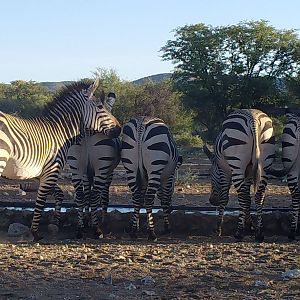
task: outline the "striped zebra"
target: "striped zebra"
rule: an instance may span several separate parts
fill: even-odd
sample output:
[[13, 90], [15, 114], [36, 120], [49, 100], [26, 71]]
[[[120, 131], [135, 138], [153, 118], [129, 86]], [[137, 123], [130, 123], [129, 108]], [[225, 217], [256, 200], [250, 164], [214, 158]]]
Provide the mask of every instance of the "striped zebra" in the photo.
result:
[[106, 135], [112, 138], [118, 136], [120, 132], [120, 126], [117, 120], [107, 110], [101, 103], [97, 103], [94, 93], [100, 83], [97, 79], [94, 83], [83, 81], [76, 82], [63, 89], [56, 95], [51, 103], [46, 108], [40, 117], [36, 117], [31, 119], [24, 119], [0, 112], [0, 175], [7, 178], [14, 179], [21, 179], [38, 178], [40, 182], [34, 212], [31, 229], [35, 242], [42, 238], [39, 234], [38, 229], [41, 216], [47, 196], [54, 190], [56, 200], [55, 223], [59, 223], [60, 207], [63, 196], [62, 190], [57, 185], [58, 174], [65, 164], [67, 153], [69, 148], [78, 138], [84, 128], [101, 132]]
[[250, 188], [252, 181], [254, 185], [257, 219], [255, 237], [257, 241], [263, 241], [262, 209], [268, 177], [265, 172], [271, 165], [275, 156], [275, 140], [273, 132], [272, 120], [264, 113], [255, 109], [241, 109], [230, 114], [225, 120], [222, 125], [222, 129], [216, 140], [214, 154], [205, 146], [204, 151], [212, 163], [211, 172], [211, 179], [212, 189], [209, 201], [213, 205], [218, 206], [219, 213], [218, 226], [217, 228], [220, 235], [223, 220], [223, 216], [225, 207], [228, 203], [229, 197], [229, 190], [232, 183], [237, 192], [240, 208], [240, 212], [237, 230], [235, 234], [236, 239], [242, 239], [244, 235], [245, 222], [250, 220], [250, 207], [251, 203]]
[[287, 120], [283, 129], [282, 140], [282, 159], [283, 169], [277, 170], [270, 168], [267, 172], [268, 174], [273, 175], [279, 177], [287, 176], [287, 182], [288, 186], [292, 199], [292, 215], [290, 231], [288, 238], [291, 240], [295, 240], [298, 223], [300, 204], [300, 189], [299, 185], [300, 165], [300, 116], [295, 114], [289, 113], [287, 115]]
[[164, 226], [165, 232], [169, 232], [169, 221], [168, 217], [171, 210], [171, 198], [174, 192], [175, 170], [182, 164], [182, 158], [179, 154], [174, 140], [167, 126], [161, 119], [142, 116], [130, 120], [123, 128], [123, 133], [121, 159], [126, 170], [128, 185], [131, 191], [134, 208], [134, 212], [132, 218], [132, 227], [130, 233], [131, 238], [136, 238], [139, 224], [139, 213], [142, 206], [146, 207], [148, 230], [148, 240], [157, 240], [154, 230], [154, 225], [152, 211], [154, 200], [156, 194], [161, 203], [164, 215]]
[[[98, 227], [97, 210], [100, 202], [102, 207], [102, 229], [108, 232], [107, 221], [107, 212], [109, 200], [109, 188], [113, 178], [113, 170], [119, 165], [121, 149], [119, 138], [111, 139], [101, 133], [94, 133], [86, 132], [85, 137], [69, 149], [67, 160], [71, 170], [72, 176], [72, 183], [75, 189], [75, 199], [78, 209], [78, 225], [76, 235], [77, 238], [82, 238], [84, 225], [84, 211], [88, 212], [91, 207], [92, 225], [94, 237], [98, 237], [102, 232]], [[112, 111], [111, 110], [116, 98], [114, 93], [109, 93], [107, 98], [104, 103], [108, 111]], [[104, 98], [100, 100], [105, 101]]]

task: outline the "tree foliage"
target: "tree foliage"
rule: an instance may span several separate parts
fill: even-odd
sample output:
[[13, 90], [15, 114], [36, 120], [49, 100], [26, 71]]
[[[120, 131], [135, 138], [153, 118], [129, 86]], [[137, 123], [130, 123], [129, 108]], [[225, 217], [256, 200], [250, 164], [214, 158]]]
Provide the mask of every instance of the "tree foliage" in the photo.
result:
[[0, 84], [0, 110], [7, 113], [14, 114], [24, 117], [32, 117], [38, 115], [41, 111], [45, 104], [49, 102], [52, 98], [51, 93], [46, 89], [41, 86], [37, 83], [32, 81], [27, 81], [18, 80], [11, 82], [11, 84]]
[[281, 105], [287, 100], [281, 97], [282, 90], [279, 83], [297, 75], [300, 69], [300, 43], [295, 30], [279, 30], [270, 25], [265, 21], [242, 22], [235, 25], [216, 27], [208, 26], [204, 24], [189, 25], [175, 29], [175, 39], [167, 41], [166, 45], [161, 49], [163, 59], [172, 61], [175, 65], [174, 77], [177, 87], [183, 94], [184, 103], [196, 111], [198, 122], [204, 125], [212, 132], [217, 131], [222, 121], [231, 109], [243, 107], [265, 107], [269, 105]]
[[123, 124], [133, 117], [141, 115], [158, 117], [163, 119], [172, 129], [175, 134], [184, 131], [192, 132], [193, 124], [193, 114], [183, 108], [181, 101], [181, 95], [176, 91], [174, 89], [172, 82], [168, 80], [156, 83], [154, 82], [149, 82], [137, 85], [131, 82], [121, 80], [114, 70], [109, 70], [98, 68], [93, 74], [101, 79], [103, 88], [107, 93], [111, 91], [115, 92], [117, 96], [117, 100], [114, 106], [113, 111], [114, 114], [120, 121]]

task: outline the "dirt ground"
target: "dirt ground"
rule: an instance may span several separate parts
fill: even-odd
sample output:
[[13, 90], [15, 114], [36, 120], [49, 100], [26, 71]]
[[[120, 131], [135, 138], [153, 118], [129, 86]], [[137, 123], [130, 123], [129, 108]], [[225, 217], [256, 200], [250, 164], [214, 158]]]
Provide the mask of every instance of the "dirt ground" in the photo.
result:
[[[46, 239], [38, 244], [33, 244], [26, 238], [8, 238], [5, 232], [0, 232], [0, 299], [152, 299], [300, 299], [300, 241], [288, 243], [286, 237], [267, 237], [264, 243], [255, 243], [250, 237], [238, 243], [231, 237], [175, 236], [160, 238], [157, 243], [148, 242], [145, 238], [140, 238], [136, 241], [129, 240], [127, 236], [117, 238], [113, 236], [98, 241], [89, 239], [78, 241], [63, 237], [54, 240]], [[198, 166], [191, 164], [186, 165], [179, 173], [172, 205], [209, 206], [208, 200], [210, 188], [209, 178], [205, 176], [208, 168], [199, 171]], [[275, 179], [270, 181], [264, 207], [289, 207], [292, 203], [285, 183]], [[19, 182], [12, 182], [1, 178], [0, 187], [0, 201], [35, 201], [36, 193], [19, 194]], [[111, 190], [111, 204], [130, 204], [130, 197], [122, 168], [117, 172]], [[73, 189], [68, 178], [63, 178], [59, 182], [65, 193], [66, 201], [74, 201]], [[235, 192], [232, 189], [229, 206], [237, 207]]]
[[300, 293], [300, 274], [300, 246], [299, 242], [287, 243], [285, 238], [272, 237], [260, 244], [247, 241], [237, 243], [230, 237], [213, 238], [188, 236], [190, 237], [161, 239], [156, 243], [151, 243], [141, 239], [133, 242], [126, 238], [117, 240], [113, 238], [98, 241], [90, 240], [79, 242], [73, 240], [45, 241], [39, 244], [21, 242], [3, 237], [0, 246], [0, 299], [167, 299], [300, 299]]

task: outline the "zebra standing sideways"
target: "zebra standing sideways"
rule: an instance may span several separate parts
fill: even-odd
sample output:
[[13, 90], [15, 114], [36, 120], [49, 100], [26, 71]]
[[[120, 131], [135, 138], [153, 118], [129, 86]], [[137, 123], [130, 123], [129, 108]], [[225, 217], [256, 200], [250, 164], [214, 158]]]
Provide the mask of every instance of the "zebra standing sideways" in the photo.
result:
[[[113, 176], [113, 172], [120, 160], [121, 145], [119, 139], [111, 139], [101, 133], [91, 133], [87, 132], [82, 140], [71, 146], [68, 153], [67, 160], [71, 170], [72, 176], [72, 183], [76, 192], [76, 201], [78, 209], [78, 225], [76, 237], [81, 239], [84, 222], [84, 209], [88, 210], [91, 205], [92, 224], [94, 236], [97, 237], [102, 233], [97, 227], [98, 223], [97, 214], [97, 210], [100, 201], [102, 206], [102, 226], [104, 231], [108, 231], [106, 218], [109, 199], [109, 189]], [[104, 102], [105, 97], [101, 100], [110, 112], [115, 101], [115, 93], [109, 93], [106, 101]]]
[[295, 239], [297, 230], [299, 213], [300, 205], [300, 189], [299, 185], [300, 165], [300, 116], [293, 114], [289, 113], [287, 116], [287, 120], [285, 125], [283, 129], [282, 140], [282, 159], [283, 169], [279, 170], [275, 170], [271, 167], [266, 173], [279, 177], [287, 176], [287, 181], [289, 190], [292, 197], [292, 213], [291, 228], [288, 237], [291, 241]]
[[18, 118], [8, 114], [0, 112], [0, 175], [7, 178], [14, 179], [20, 179], [39, 178], [40, 182], [31, 228], [35, 242], [42, 238], [38, 232], [39, 223], [47, 196], [54, 188], [56, 201], [55, 223], [59, 222], [60, 209], [59, 205], [62, 200], [63, 194], [57, 183], [59, 171], [63, 168], [69, 147], [73, 144], [80, 135], [82, 129], [86, 128], [92, 130], [98, 131], [110, 137], [117, 137], [120, 132], [120, 126], [118, 122], [103, 105], [96, 102], [93, 95], [99, 84], [98, 79], [93, 83], [83, 81], [75, 82], [59, 92], [54, 99], [47, 107], [40, 117], [29, 119]]
[[138, 117], [130, 120], [123, 128], [123, 133], [121, 159], [127, 173], [128, 185], [132, 193], [132, 198], [134, 206], [134, 211], [132, 219], [132, 226], [130, 234], [132, 238], [136, 238], [136, 234], [139, 226], [139, 212], [141, 207], [145, 206], [147, 215], [148, 231], [148, 240], [156, 240], [156, 236], [154, 232], [154, 225], [152, 211], [155, 196], [156, 192], [164, 213], [164, 228], [167, 233], [169, 230], [169, 223], [168, 216], [170, 212], [171, 197], [174, 191], [175, 171], [178, 166], [182, 164], [182, 158], [179, 154], [174, 140], [167, 126], [161, 119], [149, 117]]
[[250, 207], [251, 203], [250, 188], [252, 180], [254, 184], [256, 210], [257, 212], [257, 220], [255, 237], [257, 241], [263, 241], [262, 222], [262, 209], [268, 177], [265, 170], [270, 167], [275, 156], [275, 141], [273, 131], [272, 120], [264, 113], [255, 109], [241, 109], [230, 114], [223, 123], [221, 132], [216, 139], [214, 155], [205, 145], [204, 150], [212, 163], [211, 174], [212, 192], [209, 200], [211, 204], [218, 206], [219, 213], [218, 228], [219, 234], [221, 234], [224, 210], [229, 200], [229, 190], [232, 183], [237, 191], [239, 204], [241, 208], [239, 218], [237, 230], [235, 236], [238, 239], [242, 239], [244, 235], [245, 221], [250, 218]]

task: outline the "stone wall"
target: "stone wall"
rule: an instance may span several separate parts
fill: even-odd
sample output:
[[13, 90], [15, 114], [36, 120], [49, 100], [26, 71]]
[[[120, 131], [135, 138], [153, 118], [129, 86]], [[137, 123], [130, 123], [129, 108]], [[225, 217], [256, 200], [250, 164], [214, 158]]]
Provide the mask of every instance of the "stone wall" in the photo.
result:
[[[203, 235], [205, 236], [214, 234], [214, 230], [216, 227], [217, 217], [213, 215], [207, 215], [199, 212], [193, 213], [186, 213], [182, 211], [176, 211], [171, 214], [170, 219], [173, 234], [188, 235]], [[265, 231], [264, 232], [266, 236], [277, 235], [287, 235], [290, 224], [290, 214], [282, 212], [274, 212], [264, 214], [263, 219]], [[33, 215], [33, 211], [27, 210], [11, 210], [2, 208], [0, 211], [0, 230], [7, 230], [10, 224], [15, 223], [21, 223], [25, 225], [30, 226]], [[120, 234], [124, 233], [124, 229], [128, 226], [131, 215], [131, 213], [122, 213], [116, 210], [108, 213], [111, 233]], [[77, 213], [75, 209], [70, 209], [62, 214], [60, 227], [69, 231], [75, 231], [76, 225]], [[236, 228], [238, 216], [226, 215], [225, 214], [223, 230], [224, 235], [233, 235]], [[53, 215], [53, 211], [48, 211], [43, 213], [40, 225], [41, 231], [47, 231], [47, 225], [51, 223], [51, 219]], [[163, 216], [161, 212], [154, 214], [157, 234], [158, 233], [163, 230]], [[146, 218], [145, 214], [141, 214], [141, 232], [146, 231]]]

